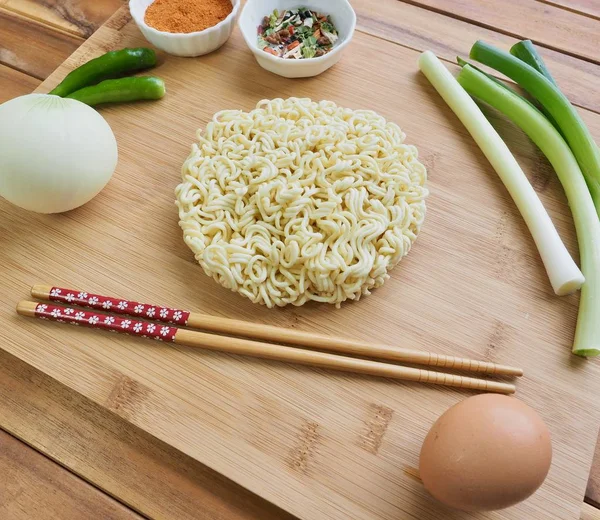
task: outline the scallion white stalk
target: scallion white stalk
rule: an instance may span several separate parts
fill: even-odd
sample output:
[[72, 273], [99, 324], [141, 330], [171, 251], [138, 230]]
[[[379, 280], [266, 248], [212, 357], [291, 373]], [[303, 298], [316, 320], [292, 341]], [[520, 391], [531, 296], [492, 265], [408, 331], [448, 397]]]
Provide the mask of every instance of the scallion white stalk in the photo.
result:
[[542, 203], [509, 149], [470, 96], [432, 52], [426, 50], [419, 58], [420, 69], [467, 129], [494, 168], [506, 187], [522, 215], [535, 242], [555, 293], [559, 295], [564, 295], [579, 289], [585, 280], [583, 275], [566, 249]]

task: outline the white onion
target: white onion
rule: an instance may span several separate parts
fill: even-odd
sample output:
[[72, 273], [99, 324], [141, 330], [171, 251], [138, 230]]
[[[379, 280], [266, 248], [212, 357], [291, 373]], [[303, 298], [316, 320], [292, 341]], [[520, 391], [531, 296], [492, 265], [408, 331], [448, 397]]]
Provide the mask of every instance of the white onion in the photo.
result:
[[30, 94], [13, 99], [0, 106], [0, 195], [12, 203], [25, 209], [42, 213], [55, 213], [67, 211], [85, 204], [101, 191], [110, 179], [116, 166], [118, 154], [116, 140], [110, 127], [101, 115], [92, 108], [78, 101], [45, 94]]

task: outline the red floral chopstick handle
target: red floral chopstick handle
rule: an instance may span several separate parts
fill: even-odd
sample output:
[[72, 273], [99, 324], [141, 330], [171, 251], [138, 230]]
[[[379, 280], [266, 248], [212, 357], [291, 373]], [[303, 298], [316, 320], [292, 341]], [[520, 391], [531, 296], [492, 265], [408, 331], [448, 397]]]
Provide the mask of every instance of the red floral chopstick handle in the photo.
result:
[[83, 310], [43, 303], [38, 303], [35, 309], [35, 316], [42, 319], [47, 319], [60, 322], [65, 322], [74, 325], [80, 325], [143, 337], [146, 337], [162, 341], [170, 342], [174, 341], [178, 328], [134, 319], [121, 318], [117, 316], [113, 316], [93, 311], [83, 311]]
[[49, 296], [50, 301], [65, 303], [69, 305], [76, 305], [110, 312], [130, 316], [136, 318], [145, 318], [166, 323], [181, 325], [186, 325], [190, 314], [189, 312], [160, 306], [151, 305], [123, 299], [118, 299], [90, 293], [68, 289], [52, 287]]

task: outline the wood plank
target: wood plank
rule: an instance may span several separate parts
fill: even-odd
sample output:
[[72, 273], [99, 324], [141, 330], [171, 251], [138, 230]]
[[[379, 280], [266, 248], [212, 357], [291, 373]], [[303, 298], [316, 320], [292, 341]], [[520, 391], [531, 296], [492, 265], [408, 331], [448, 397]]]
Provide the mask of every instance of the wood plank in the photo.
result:
[[[191, 520], [205, 518], [221, 518], [229, 520], [273, 519], [284, 520], [292, 517], [233, 483], [129, 424], [9, 354], [0, 349], [0, 426], [14, 432], [28, 443], [102, 489], [127, 501], [146, 516], [154, 518]], [[23, 504], [23, 497], [19, 497], [20, 509], [27, 514], [22, 520], [32, 519], [31, 509], [54, 494], [37, 492], [34, 503]], [[583, 504], [581, 520], [600, 520], [600, 511], [591, 505]], [[26, 444], [17, 448], [19, 455], [33, 451]], [[2, 520], [20, 520], [10, 516]], [[61, 480], [65, 478], [60, 473], [56, 480]], [[236, 502], [243, 506], [236, 509]]]
[[[507, 50], [518, 40], [495, 31], [477, 27], [470, 23], [395, 0], [379, 0], [375, 3], [368, 0], [353, 0], [353, 6], [357, 12], [359, 29], [383, 38], [417, 50], [430, 50], [449, 62], [456, 63], [456, 56], [468, 57], [470, 48], [477, 39], [482, 39]], [[575, 105], [600, 113], [600, 66], [541, 47], [539, 51], [564, 92]], [[479, 2], [482, 6], [486, 2]]]
[[20, 16], [10, 11], [0, 8], [0, 63], [39, 79], [44, 79], [67, 57], [80, 46], [84, 39], [52, 29], [44, 25]]
[[573, 12], [591, 17], [596, 19], [600, 19], [600, 3], [596, 0], [537, 0], [543, 3], [564, 8]]
[[[400, 3], [396, 0], [379, 0], [376, 5], [366, 0], [354, 0], [353, 5], [358, 17], [358, 28], [363, 31], [417, 50], [433, 50], [437, 55], [451, 63], [455, 63], [456, 55], [467, 56], [470, 47], [476, 38], [482, 38], [491, 43], [508, 48], [518, 40], [492, 30], [477, 28], [469, 23], [434, 12], [428, 12], [419, 7], [408, 4]], [[563, 90], [576, 105], [599, 113], [600, 88], [596, 89], [600, 75], [600, 69], [595, 65], [545, 48], [539, 47], [540, 52], [556, 77]], [[585, 497], [600, 504], [600, 436], [599, 436]]]
[[41, 2], [37, 0], [0, 0], [0, 7], [7, 9], [44, 24], [70, 33], [80, 37], [87, 38], [101, 25], [120, 7], [124, 4], [125, 0], [96, 0], [92, 2], [84, 0], [71, 0], [66, 2], [59, 0], [45, 0]]
[[[94, 485], [150, 518], [159, 518], [167, 520], [191, 520], [220, 518], [230, 520], [285, 520], [290, 518], [286, 513], [199, 463], [128, 423], [122, 419], [0, 349], [0, 426]], [[109, 518], [98, 515], [78, 518]]]
[[[0, 349], [0, 427], [9, 430], [43, 453], [108, 493], [118, 497], [149, 518], [193, 520], [215, 518], [231, 520], [273, 519], [284, 520], [292, 517], [237, 485], [133, 426], [4, 351]], [[600, 520], [600, 511], [591, 505], [583, 504], [581, 520]], [[20, 504], [25, 513], [53, 493], [37, 493], [34, 504]], [[27, 453], [32, 449], [24, 444], [17, 449], [19, 453]], [[20, 517], [1, 517], [5, 520], [18, 520]], [[22, 520], [30, 520], [31, 514]]]
[[[439, 56], [454, 64], [456, 55], [467, 56], [471, 45], [478, 37], [501, 47], [508, 48], [518, 40], [492, 30], [477, 28], [469, 23], [394, 0], [380, 0], [375, 4], [367, 0], [353, 0], [353, 6], [357, 13], [359, 29], [382, 38], [419, 50], [431, 49]], [[600, 111], [600, 70], [598, 66], [540, 46], [539, 50], [564, 91], [576, 105], [598, 112]], [[586, 495], [592, 501], [600, 504], [600, 436], [589, 479]]]
[[[589, 516], [591, 514], [595, 511], [596, 511], [594, 508], [590, 514], [589, 508], [590, 510], [589, 506], [585, 511], [584, 509], [584, 516], [581, 517], [584, 518], [592, 518], [592, 517], [592, 516]], [[596, 516], [593, 516], [593, 519], [594, 518], [596, 518]], [[587, 514], [588, 516], [586, 516], [586, 512], [587, 510]], [[7, 69], [10, 70], [12, 69]]]
[[582, 509], [581, 516], [581, 520], [600, 520], [600, 510], [593, 506], [588, 504], [584, 503]]
[[[492, 30], [477, 28], [469, 23], [394, 0], [379, 0], [376, 5], [366, 0], [354, 0], [353, 5], [358, 17], [358, 28], [366, 32], [417, 50], [431, 49], [439, 56], [454, 64], [456, 55], [467, 56], [471, 45], [478, 37], [496, 45], [508, 48], [518, 40]], [[540, 46], [539, 50], [563, 90], [573, 103], [581, 107], [600, 113], [600, 70], [598, 66]], [[586, 494], [592, 500], [600, 504], [600, 437], [592, 466]]]
[[[114, 179], [96, 200], [73, 213], [56, 216], [33, 215], [0, 205], [2, 228], [0, 256], [10, 275], [0, 280], [0, 322], [4, 348], [159, 438], [301, 518], [372, 519], [410, 518], [437, 519], [446, 514], [406, 472], [417, 464], [420, 443], [428, 427], [441, 412], [466, 395], [451, 390], [383, 381], [166, 346], [17, 318], [12, 310], [31, 284], [43, 281], [180, 306], [209, 313], [381, 342], [402, 336], [404, 345], [524, 366], [528, 375], [519, 384], [519, 397], [538, 409], [551, 428], [555, 450], [555, 461], [546, 484], [529, 501], [501, 513], [504, 519], [576, 520], [579, 516], [600, 417], [600, 404], [583, 397], [600, 390], [600, 365], [572, 359], [569, 354], [576, 314], [577, 297], [556, 298], [552, 293], [530, 237], [504, 188], [462, 127], [416, 69], [417, 52], [359, 32], [341, 62], [321, 77], [297, 82], [265, 74], [251, 58], [238, 30], [221, 50], [194, 61], [168, 57], [155, 72], [166, 80], [170, 93], [160, 102], [102, 108], [120, 143], [120, 164]], [[414, 250], [381, 289], [357, 303], [337, 309], [316, 305], [274, 311], [256, 306], [218, 286], [201, 272], [181, 238], [172, 203], [181, 165], [197, 128], [206, 124], [214, 112], [229, 107], [250, 108], [260, 99], [294, 95], [333, 100], [342, 105], [374, 109], [402, 126], [430, 168], [431, 196], [425, 230]], [[495, 120], [528, 171], [569, 247], [576, 246], [570, 214], [558, 185], [533, 146], [508, 124]], [[138, 29], [121, 13], [104, 26], [41, 87], [46, 90], [72, 67], [114, 45], [138, 45], [142, 40]], [[362, 440], [382, 408], [392, 416], [377, 454], [367, 451]], [[600, 117], [588, 112], [584, 114], [595, 133], [600, 129]], [[578, 443], [572, 443], [575, 415]], [[472, 518], [499, 518], [493, 512]], [[387, 70], [385, 81], [372, 82]]]
[[22, 520], [58, 518], [62, 520], [77, 520], [85, 518], [104, 518], [114, 520], [141, 520], [140, 516], [26, 445], [0, 429], [0, 469], [1, 479], [0, 492], [0, 517], [4, 520]]
[[[590, 514], [588, 511], [588, 516]], [[587, 516], [584, 517], [587, 518]], [[10, 70], [9, 68], [8, 70]], [[595, 510], [594, 509], [594, 511], [595, 511]], [[582, 516], [582, 518], [583, 518], [583, 517]], [[590, 516], [590, 518], [591, 518], [591, 517]], [[594, 518], [595, 518], [595, 517], [594, 516]]]
[[594, 457], [590, 472], [589, 478], [586, 491], [586, 498], [594, 504], [600, 504], [600, 435], [596, 445]]
[[600, 434], [596, 444], [595, 452], [590, 471], [585, 495], [585, 499], [596, 507], [600, 506]]
[[495, 2], [474, 2], [470, 0], [403, 0], [409, 3], [430, 9], [473, 24], [483, 28], [491, 29], [521, 39], [530, 39], [548, 48], [585, 59], [594, 63], [600, 63], [597, 50], [600, 45], [600, 27], [597, 20], [548, 4], [541, 9], [539, 3], [533, 1], [513, 0], [504, 0], [500, 9]]
[[32, 92], [41, 82], [40, 80], [11, 68], [0, 64], [0, 103], [18, 96]]

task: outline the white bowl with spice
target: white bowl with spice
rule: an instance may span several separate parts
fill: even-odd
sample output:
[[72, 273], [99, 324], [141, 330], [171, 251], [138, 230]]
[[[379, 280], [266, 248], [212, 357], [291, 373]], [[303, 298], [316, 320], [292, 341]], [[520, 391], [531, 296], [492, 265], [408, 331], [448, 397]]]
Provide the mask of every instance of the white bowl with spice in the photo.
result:
[[[129, 6], [132, 17], [146, 39], [156, 47], [172, 55], [187, 57], [193, 57], [207, 54], [221, 47], [229, 38], [233, 30], [240, 5], [240, 0], [129, 0]], [[194, 30], [197, 26], [201, 30]]]
[[[289, 78], [311, 77], [320, 74], [338, 62], [344, 49], [350, 42], [354, 34], [356, 23], [356, 15], [348, 0], [281, 0], [247, 0], [239, 19], [239, 25], [246, 43], [254, 55], [259, 65], [270, 72]], [[328, 31], [315, 31], [317, 41], [327, 34], [332, 41], [329, 45], [316, 45], [312, 40], [310, 30], [314, 25], [318, 30], [321, 23], [328, 24]], [[302, 31], [301, 35], [292, 36], [291, 41], [288, 34], [290, 25]], [[266, 16], [272, 19], [271, 27], [265, 32]], [[297, 11], [300, 7], [304, 8], [299, 21]], [[287, 26], [290, 20], [290, 12], [294, 13], [292, 20], [296, 22]], [[273, 43], [263, 41], [265, 33]], [[280, 39], [281, 31], [287, 35]], [[277, 9], [277, 17], [271, 18]], [[327, 51], [320, 55], [316, 55], [320, 51]], [[311, 41], [304, 37], [308, 34]]]

